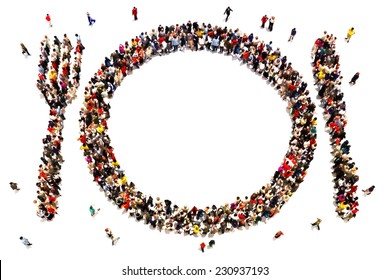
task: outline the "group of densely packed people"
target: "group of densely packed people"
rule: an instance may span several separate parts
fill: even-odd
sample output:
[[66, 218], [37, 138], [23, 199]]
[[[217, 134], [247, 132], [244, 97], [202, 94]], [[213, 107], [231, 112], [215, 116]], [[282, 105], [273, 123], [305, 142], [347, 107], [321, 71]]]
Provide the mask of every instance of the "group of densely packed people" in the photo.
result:
[[[208, 24], [188, 21], [187, 23], [168, 26], [161, 25], [149, 32], [143, 32], [138, 36], [120, 45], [104, 62], [85, 87], [84, 96], [84, 105], [80, 112], [80, 136], [79, 141], [90, 171], [95, 181], [105, 193], [107, 197], [121, 209], [125, 209], [134, 218], [160, 230], [172, 231], [192, 235], [222, 233], [249, 226], [268, 219], [276, 214], [298, 188], [305, 176], [316, 147], [316, 120], [314, 116], [315, 106], [308, 95], [307, 84], [282, 54], [279, 49], [274, 49], [271, 42], [267, 44], [260, 40], [252, 34], [248, 35], [238, 29], [234, 30]], [[110, 115], [110, 101], [121, 82], [128, 74], [156, 56], [169, 54], [181, 50], [202, 50], [229, 55], [235, 55], [250, 69], [269, 83], [287, 103], [291, 113], [292, 133], [288, 150], [279, 167], [272, 176], [271, 181], [249, 195], [242, 198], [238, 197], [234, 200], [221, 206], [214, 205], [202, 208], [175, 205], [168, 199], [153, 198], [137, 190], [133, 182], [129, 182], [114, 153], [110, 138], [107, 132]]]
[[[39, 165], [39, 173], [37, 185], [37, 199], [33, 201], [38, 204], [37, 215], [44, 219], [51, 220], [57, 212], [57, 199], [60, 195], [61, 186], [61, 179], [60, 172], [63, 161], [61, 153], [62, 133], [65, 110], [67, 106], [76, 96], [76, 91], [79, 85], [80, 77], [81, 56], [84, 48], [79, 39], [77, 45], [73, 47], [69, 38], [65, 33], [62, 42], [55, 36], [52, 44], [47, 36], [41, 41], [40, 56], [38, 68], [38, 77], [36, 85], [42, 94], [50, 108], [50, 114], [48, 126], [48, 133], [43, 140], [43, 154], [41, 158], [42, 164]], [[74, 51], [74, 58], [73, 63], [71, 58]]]
[[356, 216], [359, 204], [357, 195], [356, 194], [359, 177], [357, 174], [358, 169], [349, 154], [350, 148], [349, 142], [346, 138], [345, 126], [347, 125], [346, 108], [346, 104], [343, 98], [343, 92], [341, 92], [341, 85], [343, 78], [340, 69], [339, 56], [336, 50], [336, 38], [331, 34], [324, 32], [323, 36], [315, 41], [312, 54], [313, 60], [313, 72], [318, 88], [318, 95], [321, 100], [321, 105], [324, 109], [324, 117], [326, 121], [327, 129], [330, 134], [333, 157], [334, 155], [333, 164], [334, 180], [336, 211], [341, 218], [348, 220]]

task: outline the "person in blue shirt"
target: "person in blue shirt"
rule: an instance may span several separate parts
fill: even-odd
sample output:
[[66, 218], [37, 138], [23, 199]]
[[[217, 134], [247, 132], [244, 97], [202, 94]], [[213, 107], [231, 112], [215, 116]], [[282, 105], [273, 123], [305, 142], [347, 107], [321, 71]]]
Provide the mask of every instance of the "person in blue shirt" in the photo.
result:
[[214, 51], [216, 51], [219, 45], [219, 40], [216, 35], [212, 40], [211, 44], [213, 52]]
[[94, 24], [96, 21], [95, 19], [91, 18], [90, 14], [89, 13], [88, 11], [87, 13], [88, 21], [90, 26]]

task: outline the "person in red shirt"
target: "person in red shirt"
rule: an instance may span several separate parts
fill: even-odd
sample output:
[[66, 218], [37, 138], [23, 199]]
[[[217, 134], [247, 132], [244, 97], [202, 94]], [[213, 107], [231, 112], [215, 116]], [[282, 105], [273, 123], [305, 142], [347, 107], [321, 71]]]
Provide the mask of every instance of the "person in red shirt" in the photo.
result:
[[266, 23], [268, 20], [268, 19], [267, 15], [264, 15], [261, 19], [262, 24], [261, 27], [262, 28], [264, 28]]
[[132, 12], [133, 17], [134, 15], [134, 20], [138, 20], [137, 14], [138, 16], [138, 11], [136, 7], [133, 7]]
[[204, 247], [205, 249], [206, 245], [203, 241], [200, 245], [201, 251], [204, 252]]
[[49, 14], [47, 14], [45, 19], [47, 19], [45, 20], [49, 23], [49, 27], [52, 27], [51, 18]]

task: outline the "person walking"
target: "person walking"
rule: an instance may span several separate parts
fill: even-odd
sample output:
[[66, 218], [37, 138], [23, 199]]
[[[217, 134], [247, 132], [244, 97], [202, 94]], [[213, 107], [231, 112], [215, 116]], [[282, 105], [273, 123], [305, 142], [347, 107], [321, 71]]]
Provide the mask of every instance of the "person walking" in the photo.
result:
[[349, 83], [350, 84], [354, 85], [359, 77], [360, 73], [358, 72], [356, 73], [355, 73], [353, 77], [351, 79]]
[[264, 15], [261, 19], [262, 24], [261, 27], [262, 28], [264, 28], [266, 23], [267, 22], [269, 18], [268, 19], [267, 15]]
[[22, 54], [27, 54], [29, 57], [31, 55], [28, 50], [22, 42], [20, 45], [22, 50]]
[[296, 28], [293, 28], [291, 31], [290, 36], [288, 42], [289, 40], [289, 42], [293, 40], [296, 34]]
[[119, 237], [115, 238], [110, 228], [106, 228], [105, 230], [107, 237], [109, 237], [110, 238], [112, 242], [112, 246], [116, 244], [115, 243], [121, 238]]
[[281, 231], [278, 231], [274, 236], [275, 239], [277, 239], [281, 236], [285, 234]]
[[100, 210], [100, 208], [96, 209], [91, 205], [90, 204], [89, 211], [92, 217], [94, 217]]
[[49, 14], [47, 14], [45, 18], [48, 23], [49, 23], [49, 27], [52, 27], [53, 26], [51, 20], [51, 18]]
[[138, 16], [136, 15], [138, 15], [138, 11], [136, 7], [133, 7], [132, 12], [132, 14], [134, 18], [134, 20], [138, 20]]
[[206, 245], [203, 241], [200, 245], [200, 248], [203, 253], [204, 253], [204, 248], [205, 250]]
[[229, 7], [231, 6], [228, 6], [225, 11], [224, 14], [226, 14], [226, 17], [225, 22], [227, 22], [231, 12], [234, 11]]
[[209, 243], [209, 247], [212, 248], [215, 244], [215, 240], [210, 240]]
[[275, 16], [271, 16], [271, 18], [269, 20], [268, 30], [271, 32], [273, 31], [273, 27], [275, 20]]
[[32, 245], [32, 243], [30, 243], [28, 239], [22, 236], [19, 237], [21, 238], [19, 238], [23, 244], [27, 246], [28, 247]]
[[354, 27], [352, 27], [348, 30], [347, 35], [348, 36], [344, 39], [347, 41], [348, 44], [351, 38], [355, 33], [355, 31]]
[[372, 186], [369, 188], [365, 190], [361, 190], [363, 191], [365, 195], [370, 195], [372, 193], [375, 188], [374, 184], [373, 186]]
[[96, 20], [92, 18], [91, 17], [89, 13], [90, 12], [87, 12], [87, 16], [89, 24], [91, 27], [96, 21]]
[[19, 191], [20, 189], [20, 187], [19, 189], [17, 183], [13, 182], [8, 183], [10, 184], [11, 189], [15, 191]]
[[313, 223], [311, 223], [312, 226], [316, 226], [318, 230], [320, 230], [320, 226], [319, 226], [322, 221], [320, 218], [316, 218], [318, 219]]

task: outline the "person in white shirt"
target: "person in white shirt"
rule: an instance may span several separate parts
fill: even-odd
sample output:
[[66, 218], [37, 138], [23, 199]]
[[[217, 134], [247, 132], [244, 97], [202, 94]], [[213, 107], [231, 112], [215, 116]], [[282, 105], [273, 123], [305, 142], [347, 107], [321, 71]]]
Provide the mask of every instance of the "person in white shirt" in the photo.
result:
[[21, 238], [19, 238], [24, 245], [28, 246], [28, 247], [32, 245], [32, 243], [30, 243], [28, 239], [22, 236], [19, 237]]

